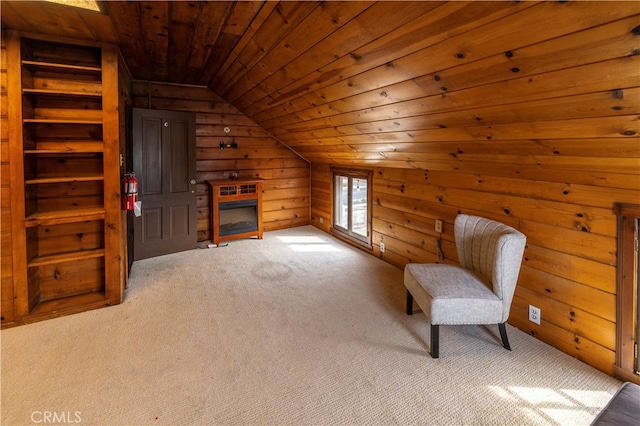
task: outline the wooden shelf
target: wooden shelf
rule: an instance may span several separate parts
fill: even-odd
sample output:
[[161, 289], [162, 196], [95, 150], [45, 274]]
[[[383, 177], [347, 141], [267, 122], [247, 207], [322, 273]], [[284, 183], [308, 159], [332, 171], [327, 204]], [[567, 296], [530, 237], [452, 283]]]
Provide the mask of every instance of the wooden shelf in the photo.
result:
[[90, 148], [78, 149], [74, 148], [64, 149], [51, 149], [29, 150], [24, 151], [25, 154], [36, 155], [57, 154], [84, 153], [102, 153], [104, 149], [96, 147], [92, 147]]
[[23, 90], [23, 94], [29, 94], [41, 96], [53, 96], [76, 97], [92, 98], [101, 99], [101, 93], [94, 92], [72, 91], [53, 90], [47, 89], [33, 89], [25, 88]]
[[58, 154], [81, 153], [102, 153], [104, 150], [104, 143], [99, 140], [84, 140], [62, 141], [45, 141], [38, 141], [37, 144], [39, 148], [35, 149], [25, 149], [23, 154], [33, 154], [37, 155], [44, 154]]
[[35, 267], [53, 264], [89, 259], [93, 258], [104, 257], [104, 249], [93, 249], [91, 250], [83, 250], [75, 252], [43, 256], [38, 257], [29, 262], [28, 267]]
[[67, 119], [55, 119], [33, 118], [23, 119], [24, 123], [49, 124], [102, 124], [102, 120], [89, 120]]
[[70, 210], [66, 210], [46, 212], [38, 212], [28, 216], [25, 220], [25, 227], [32, 227], [46, 225], [51, 225], [93, 220], [102, 220], [105, 216], [105, 211], [103, 207], [95, 207], [93, 208], [79, 208]]
[[100, 67], [75, 65], [31, 60], [22, 60], [22, 64], [32, 69], [36, 70], [60, 72], [67, 72], [71, 74], [101, 74], [102, 70]]
[[103, 291], [95, 292], [58, 298], [39, 302], [29, 313], [29, 317], [49, 316], [58, 315], [63, 312], [67, 313], [84, 311], [101, 307], [107, 305], [108, 301]]
[[101, 174], [92, 174], [94, 175], [80, 176], [65, 176], [53, 177], [39, 178], [29, 179], [25, 180], [25, 184], [44, 184], [59, 183], [78, 182], [99, 181], [104, 179], [104, 176]]

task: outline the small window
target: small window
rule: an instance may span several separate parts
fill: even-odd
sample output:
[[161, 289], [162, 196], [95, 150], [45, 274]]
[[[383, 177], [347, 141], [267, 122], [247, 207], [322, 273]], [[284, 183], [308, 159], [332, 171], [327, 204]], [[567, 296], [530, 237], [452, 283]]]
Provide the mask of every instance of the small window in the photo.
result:
[[370, 172], [358, 171], [347, 171], [335, 170], [333, 176], [333, 190], [334, 194], [333, 201], [333, 229], [340, 234], [358, 242], [371, 246], [370, 232], [371, 228], [370, 184], [371, 176]]

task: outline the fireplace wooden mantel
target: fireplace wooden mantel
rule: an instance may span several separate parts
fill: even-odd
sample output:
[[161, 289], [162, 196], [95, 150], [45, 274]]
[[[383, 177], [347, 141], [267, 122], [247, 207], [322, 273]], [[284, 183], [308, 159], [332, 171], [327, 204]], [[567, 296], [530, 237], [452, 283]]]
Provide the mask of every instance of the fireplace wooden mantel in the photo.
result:
[[223, 180], [209, 180], [211, 199], [211, 224], [212, 242], [217, 245], [223, 242], [245, 238], [256, 237], [262, 240], [263, 232], [262, 207], [262, 185], [263, 179], [223, 179]]

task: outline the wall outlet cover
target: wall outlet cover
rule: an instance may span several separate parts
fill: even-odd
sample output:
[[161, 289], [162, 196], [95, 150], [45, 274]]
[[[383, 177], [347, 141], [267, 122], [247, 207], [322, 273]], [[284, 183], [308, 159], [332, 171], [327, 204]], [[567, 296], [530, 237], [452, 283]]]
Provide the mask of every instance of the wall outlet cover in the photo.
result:
[[534, 323], [540, 325], [541, 314], [541, 310], [533, 305], [529, 305], [529, 320]]

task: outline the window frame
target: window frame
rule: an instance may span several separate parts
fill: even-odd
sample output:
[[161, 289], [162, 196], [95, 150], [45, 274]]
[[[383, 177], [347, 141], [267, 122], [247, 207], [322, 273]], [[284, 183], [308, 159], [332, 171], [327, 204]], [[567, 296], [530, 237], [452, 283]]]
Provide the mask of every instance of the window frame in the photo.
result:
[[616, 329], [616, 347], [614, 371], [616, 376], [623, 380], [630, 381], [640, 384], [640, 376], [636, 371], [636, 366], [638, 353], [638, 326], [635, 322], [639, 316], [638, 295], [638, 225], [640, 221], [640, 205], [616, 203], [613, 208], [618, 218], [617, 223], [618, 256], [617, 263], [617, 290]]
[[[372, 170], [337, 168], [332, 168], [331, 199], [331, 232], [336, 236], [347, 241], [367, 248], [373, 250], [372, 237]], [[367, 233], [366, 237], [353, 231], [352, 224], [352, 214], [351, 210], [352, 202], [352, 182], [354, 178], [364, 179], [367, 183], [367, 189], [366, 193], [367, 199], [366, 219]], [[338, 206], [336, 206], [337, 188], [337, 176], [347, 177], [349, 191], [348, 200], [348, 205], [349, 229], [345, 228], [337, 224]]]

